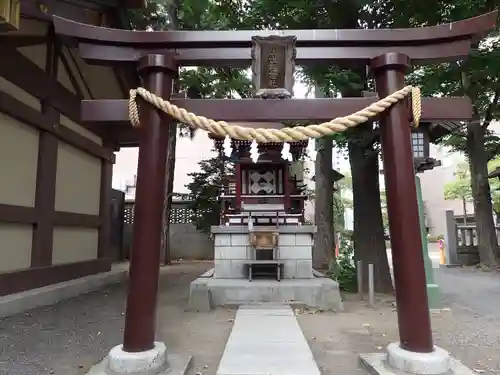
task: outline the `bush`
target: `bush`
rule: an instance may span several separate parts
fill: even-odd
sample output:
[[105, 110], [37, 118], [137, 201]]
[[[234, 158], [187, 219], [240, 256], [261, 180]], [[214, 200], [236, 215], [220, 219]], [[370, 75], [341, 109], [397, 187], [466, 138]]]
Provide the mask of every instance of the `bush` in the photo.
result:
[[357, 292], [357, 286], [356, 267], [354, 259], [354, 251], [353, 242], [350, 237], [344, 233], [340, 238], [339, 254], [337, 258], [333, 260], [328, 271], [328, 275], [339, 283], [340, 290], [348, 292]]

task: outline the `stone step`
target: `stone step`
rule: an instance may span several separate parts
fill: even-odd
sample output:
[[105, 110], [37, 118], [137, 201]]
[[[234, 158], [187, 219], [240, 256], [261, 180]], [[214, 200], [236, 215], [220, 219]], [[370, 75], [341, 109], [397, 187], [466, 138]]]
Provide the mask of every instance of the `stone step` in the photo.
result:
[[261, 305], [241, 306], [238, 310], [233, 328], [217, 371], [217, 375], [320, 375], [319, 369], [301, 329], [291, 308], [285, 305], [280, 306], [263, 304]]

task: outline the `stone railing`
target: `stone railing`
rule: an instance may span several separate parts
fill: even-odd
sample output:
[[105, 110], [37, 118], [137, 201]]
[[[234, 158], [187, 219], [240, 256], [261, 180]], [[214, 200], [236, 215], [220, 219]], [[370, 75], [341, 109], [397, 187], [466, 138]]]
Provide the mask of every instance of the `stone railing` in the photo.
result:
[[[457, 223], [457, 221], [453, 211], [446, 211], [446, 224], [447, 230], [445, 236], [446, 263], [450, 265], [471, 265], [479, 263], [478, 241], [476, 225], [466, 225]], [[497, 242], [500, 240], [500, 227], [496, 227]]]

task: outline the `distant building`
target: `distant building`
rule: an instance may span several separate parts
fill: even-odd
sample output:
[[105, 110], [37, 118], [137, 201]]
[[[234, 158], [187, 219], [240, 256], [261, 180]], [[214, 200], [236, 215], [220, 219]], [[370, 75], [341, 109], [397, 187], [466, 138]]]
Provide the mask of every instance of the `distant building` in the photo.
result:
[[[442, 166], [436, 168], [425, 172], [420, 175], [426, 218], [426, 225], [431, 236], [438, 236], [444, 234], [446, 230], [445, 215], [445, 210], [453, 210], [456, 216], [464, 216], [464, 209], [462, 200], [444, 200], [444, 189], [446, 184], [455, 180], [455, 173], [459, 164], [465, 161], [465, 156], [458, 152], [450, 152], [438, 146], [431, 145], [430, 156], [442, 161]], [[466, 207], [467, 218], [474, 217], [474, 208], [472, 202], [467, 202]], [[492, 131], [498, 134], [500, 133], [500, 123], [494, 122], [490, 127]]]
[[[453, 210], [456, 215], [464, 215], [464, 209], [462, 200], [444, 200], [444, 191], [446, 184], [455, 180], [455, 175], [458, 165], [466, 160], [462, 153], [454, 152], [450, 153], [443, 149], [431, 144], [430, 152], [430, 156], [442, 162], [442, 166], [436, 168], [432, 170], [426, 171], [420, 174], [420, 178], [422, 190], [422, 195], [424, 203], [425, 221], [428, 232], [431, 236], [443, 235], [446, 231], [445, 210]], [[474, 216], [474, 208], [472, 202], [466, 202], [466, 214]]]

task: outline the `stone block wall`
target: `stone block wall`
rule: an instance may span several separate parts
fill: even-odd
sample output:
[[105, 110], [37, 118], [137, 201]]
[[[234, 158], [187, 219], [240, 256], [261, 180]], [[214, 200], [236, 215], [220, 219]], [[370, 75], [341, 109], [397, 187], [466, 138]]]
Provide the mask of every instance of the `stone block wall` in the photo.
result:
[[[247, 278], [244, 261], [252, 259], [252, 251], [249, 241], [249, 233], [232, 231], [229, 226], [227, 231], [223, 231], [224, 228], [214, 234], [214, 266], [215, 270], [214, 275], [215, 278]], [[313, 277], [312, 268], [312, 250], [314, 231], [301, 227], [301, 230], [297, 232], [280, 230], [278, 259], [284, 261], [283, 278], [289, 278], [304, 279]]]

